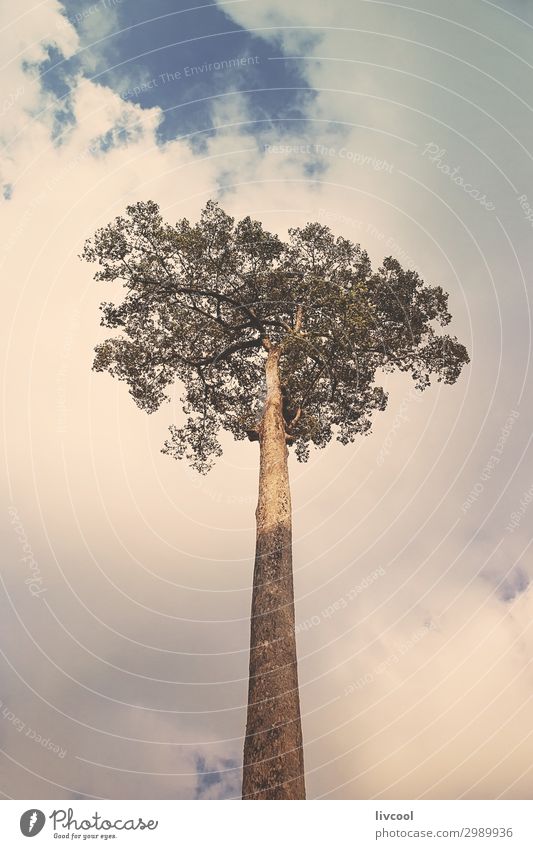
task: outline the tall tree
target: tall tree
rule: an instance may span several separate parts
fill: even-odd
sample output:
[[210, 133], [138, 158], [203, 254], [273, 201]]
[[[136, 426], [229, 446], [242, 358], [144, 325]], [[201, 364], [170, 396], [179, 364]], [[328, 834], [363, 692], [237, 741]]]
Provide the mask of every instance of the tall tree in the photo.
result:
[[96, 346], [94, 368], [126, 381], [136, 405], [150, 413], [158, 409], [176, 380], [183, 388], [184, 421], [172, 425], [163, 452], [187, 460], [203, 474], [221, 453], [220, 431], [259, 442], [260, 462], [256, 549], [252, 599], [248, 710], [244, 750], [243, 799], [301, 799], [306, 797], [296, 656], [288, 450], [292, 445], [299, 461], [306, 461], [311, 445], [322, 448], [335, 436], [344, 445], [370, 430], [372, 412], [385, 409], [388, 394], [375, 382], [381, 372], [396, 369], [410, 373], [420, 390], [430, 385], [431, 376], [452, 385], [469, 359], [465, 347], [450, 335], [438, 335], [434, 327], [450, 323], [446, 294], [440, 286], [426, 286], [415, 271], [404, 270], [391, 256], [373, 273], [366, 251], [317, 222], [291, 230], [285, 242], [248, 217], [237, 223], [214, 202], [208, 202], [195, 226], [185, 219], [172, 226], [163, 221], [155, 202], [136, 203], [86, 243], [82, 258], [100, 265], [95, 279], [122, 282], [126, 291], [121, 304], [102, 303], [102, 325], [120, 332]]

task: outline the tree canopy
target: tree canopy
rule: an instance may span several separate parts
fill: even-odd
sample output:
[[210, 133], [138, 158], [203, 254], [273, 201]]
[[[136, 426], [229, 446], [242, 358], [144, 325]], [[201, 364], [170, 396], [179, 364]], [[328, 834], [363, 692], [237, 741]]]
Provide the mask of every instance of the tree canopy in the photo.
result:
[[164, 222], [157, 204], [149, 201], [134, 204], [86, 243], [81, 258], [99, 264], [96, 280], [122, 282], [126, 291], [120, 304], [102, 303], [102, 325], [119, 332], [98, 345], [93, 367], [126, 382], [137, 405], [150, 413], [158, 409], [175, 381], [183, 386], [184, 425], [171, 425], [164, 451], [178, 458], [185, 457], [203, 473], [221, 453], [220, 430], [227, 430], [237, 439], [256, 438], [264, 396], [264, 361], [272, 347], [279, 350], [287, 442], [294, 445], [299, 460], [307, 460], [310, 445], [324, 447], [334, 435], [344, 445], [370, 429], [373, 410], [384, 410], [388, 395], [378, 383], [380, 372], [396, 369], [410, 373], [419, 389], [427, 388], [432, 378], [454, 384], [468, 358], [467, 349], [452, 336], [437, 333], [436, 327], [449, 325], [448, 296], [440, 286], [427, 286], [415, 271], [405, 269], [391, 256], [374, 272], [366, 252], [347, 238], [335, 237], [327, 226], [315, 223], [289, 230], [286, 242], [263, 228], [262, 224], [247, 217], [237, 223], [214, 202], [209, 200], [196, 225], [183, 218], [174, 225]]

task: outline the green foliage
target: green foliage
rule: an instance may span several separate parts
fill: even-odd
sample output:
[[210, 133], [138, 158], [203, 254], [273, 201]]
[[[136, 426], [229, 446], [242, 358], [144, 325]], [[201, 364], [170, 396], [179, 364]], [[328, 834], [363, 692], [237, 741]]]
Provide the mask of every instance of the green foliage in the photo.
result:
[[119, 332], [97, 346], [94, 367], [127, 382], [136, 404], [149, 413], [157, 410], [176, 381], [183, 385], [184, 427], [170, 426], [171, 435], [163, 450], [178, 458], [185, 457], [202, 473], [221, 452], [218, 436], [225, 429], [241, 440], [258, 429], [264, 392], [264, 362], [268, 348], [279, 345], [287, 435], [301, 461], [307, 458], [310, 444], [322, 447], [335, 435], [344, 445], [370, 429], [372, 411], [385, 409], [388, 396], [375, 380], [381, 370], [409, 371], [420, 389], [429, 385], [431, 377], [454, 384], [468, 358], [466, 348], [453, 337], [436, 334], [434, 325], [448, 325], [447, 296], [439, 286], [427, 287], [416, 272], [405, 270], [389, 256], [375, 273], [364, 250], [317, 223], [291, 230], [285, 243], [248, 217], [237, 223], [214, 202], [208, 202], [197, 225], [183, 219], [173, 226], [164, 222], [156, 204], [150, 201], [135, 204], [87, 242], [81, 258], [99, 264], [96, 280], [123, 282], [126, 292], [121, 304], [102, 303], [102, 325]]

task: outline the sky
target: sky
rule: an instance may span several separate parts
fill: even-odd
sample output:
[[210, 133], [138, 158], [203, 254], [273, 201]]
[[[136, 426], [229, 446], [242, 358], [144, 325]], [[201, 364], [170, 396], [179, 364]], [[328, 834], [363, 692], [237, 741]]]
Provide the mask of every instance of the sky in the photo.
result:
[[406, 375], [386, 375], [389, 407], [375, 416], [371, 434], [346, 447], [333, 443], [301, 465], [291, 455], [297, 636], [308, 798], [531, 798], [533, 783], [533, 671], [531, 391], [531, 288], [533, 207], [532, 80], [533, 9], [526, 1], [334, 0], [324, 3], [239, 0], [201, 4], [188, 0], [23, 1], [0, 10], [1, 80], [0, 95], [0, 260], [5, 295], [1, 321], [3, 448], [0, 614], [0, 792], [4, 798], [140, 798], [229, 799], [238, 797], [247, 693], [249, 623], [258, 463], [257, 445], [223, 438], [224, 455], [206, 478], [160, 452], [170, 425], [180, 417], [178, 386], [170, 403], [149, 417], [132, 404], [125, 385], [91, 371], [94, 346], [104, 338], [98, 306], [121, 292], [92, 279], [94, 269], [78, 260], [86, 238], [136, 200], [155, 200], [167, 220], [196, 219], [210, 197], [238, 218], [250, 214], [279, 235], [315, 219], [366, 248], [376, 268], [388, 254], [451, 294], [452, 330], [467, 347], [472, 360], [454, 387], [437, 384], [420, 395]]

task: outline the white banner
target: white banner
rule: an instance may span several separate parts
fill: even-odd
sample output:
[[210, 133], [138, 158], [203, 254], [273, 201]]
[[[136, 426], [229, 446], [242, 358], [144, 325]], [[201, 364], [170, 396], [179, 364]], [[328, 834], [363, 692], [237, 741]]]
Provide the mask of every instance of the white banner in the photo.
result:
[[[236, 849], [284, 849], [292, 844], [310, 849], [338, 846], [362, 849], [369, 847], [433, 847], [437, 849], [451, 846], [529, 849], [533, 846], [532, 802], [526, 801], [379, 801], [359, 801], [255, 802], [217, 801], [209, 802], [161, 800], [105, 801], [9, 801], [0, 802], [0, 822], [1, 846], [10, 849], [21, 846], [59, 846], [68, 841], [84, 845], [128, 847], [209, 847], [230, 846]], [[27, 844], [34, 837], [36, 844]]]

